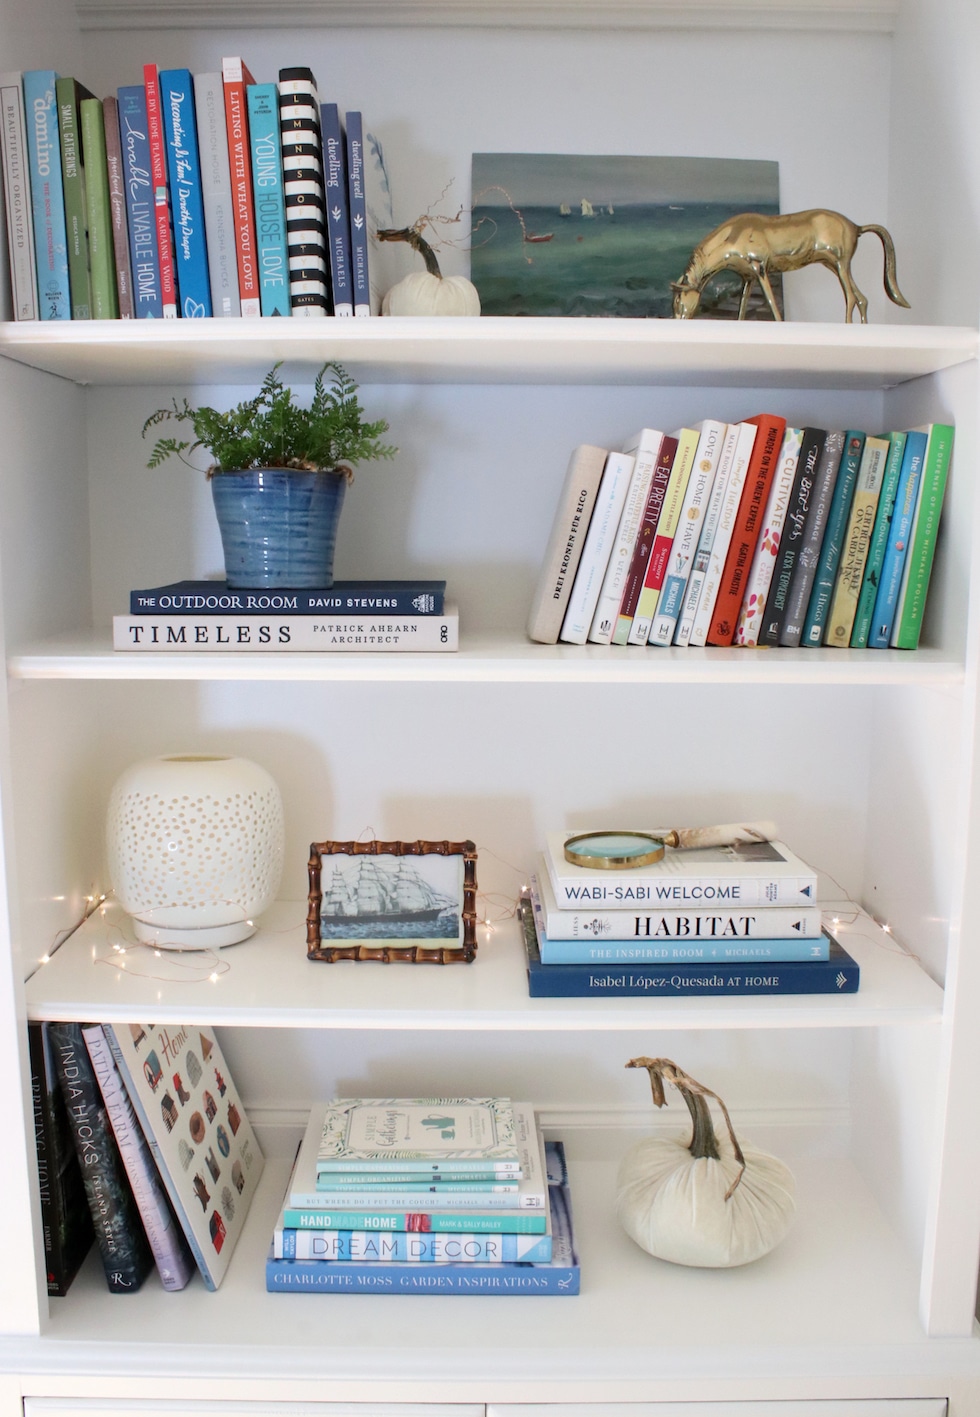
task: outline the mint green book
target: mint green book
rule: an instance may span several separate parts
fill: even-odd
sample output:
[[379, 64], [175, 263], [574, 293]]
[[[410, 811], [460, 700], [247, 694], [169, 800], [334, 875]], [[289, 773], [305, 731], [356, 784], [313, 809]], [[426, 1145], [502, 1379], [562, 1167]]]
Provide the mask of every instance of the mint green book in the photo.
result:
[[80, 103], [82, 137], [86, 155], [86, 205], [88, 215], [92, 318], [119, 318], [118, 291], [116, 277], [110, 194], [108, 176], [103, 104], [96, 98], [85, 98]]
[[891, 640], [891, 647], [914, 650], [918, 645], [935, 552], [936, 542], [953, 446], [954, 430], [950, 425], [935, 423], [925, 427], [928, 439], [917, 504], [910, 536], [897, 614]]
[[55, 85], [55, 98], [58, 110], [60, 149], [67, 244], [71, 313], [72, 319], [87, 319], [91, 317], [88, 220], [85, 180], [85, 146], [80, 123], [80, 102], [94, 96], [73, 77], [57, 77]]
[[849, 645], [855, 648], [868, 648], [881, 571], [893, 518], [897, 492], [901, 475], [908, 435], [904, 432], [893, 432], [888, 434], [890, 445], [862, 584]]

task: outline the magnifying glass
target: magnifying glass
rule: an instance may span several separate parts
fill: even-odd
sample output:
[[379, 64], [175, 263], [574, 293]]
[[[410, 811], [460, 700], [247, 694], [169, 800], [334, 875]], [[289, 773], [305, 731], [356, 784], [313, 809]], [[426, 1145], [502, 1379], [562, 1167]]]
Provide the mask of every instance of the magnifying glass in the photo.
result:
[[773, 822], [757, 822], [719, 825], [700, 828], [657, 830], [647, 832], [633, 831], [589, 831], [566, 838], [564, 845], [564, 858], [572, 864], [593, 869], [616, 870], [640, 867], [658, 863], [664, 858], [667, 848], [682, 849], [770, 841], [776, 837], [776, 828]]

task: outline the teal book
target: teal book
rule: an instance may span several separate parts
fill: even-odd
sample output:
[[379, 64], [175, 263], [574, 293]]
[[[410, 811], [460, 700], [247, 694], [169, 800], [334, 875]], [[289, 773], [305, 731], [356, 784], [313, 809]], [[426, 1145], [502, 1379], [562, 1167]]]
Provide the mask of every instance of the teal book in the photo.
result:
[[950, 425], [935, 423], [927, 427], [928, 441], [921, 478], [920, 488], [912, 525], [895, 623], [891, 638], [892, 648], [915, 649], [918, 645], [936, 546], [936, 542], [952, 452], [954, 429]]
[[860, 593], [850, 640], [851, 648], [868, 648], [876, 599], [901, 476], [908, 436], [905, 432], [893, 432], [888, 435], [890, 445]]
[[927, 443], [926, 433], [911, 430], [907, 436], [902, 471], [873, 613], [873, 620], [869, 643], [870, 648], [888, 648], [902, 582], [910, 532], [917, 503], [922, 469]]
[[284, 185], [279, 118], [278, 88], [272, 83], [246, 85], [248, 121], [251, 148], [253, 192], [260, 292], [261, 316], [290, 316], [292, 312], [289, 291], [289, 273], [284, 200]]
[[849, 429], [845, 436], [844, 448], [837, 476], [800, 643], [808, 648], [821, 645], [833, 595], [841, 553], [850, 515], [866, 438], [866, 433]]
[[86, 198], [85, 163], [85, 142], [81, 124], [80, 104], [83, 99], [90, 99], [94, 96], [73, 77], [57, 77], [55, 87], [58, 112], [72, 319], [87, 319], [92, 317], [90, 285], [88, 217]]
[[92, 317], [102, 319], [119, 319], [119, 309], [111, 203], [109, 188], [103, 104], [96, 98], [84, 98], [81, 103], [81, 125], [87, 157], [86, 203], [88, 216], [91, 283]]
[[52, 70], [31, 70], [23, 74], [25, 112], [28, 116], [27, 135], [40, 319], [45, 320], [69, 320], [71, 316], [67, 229], [66, 225], [56, 89], [57, 75]]

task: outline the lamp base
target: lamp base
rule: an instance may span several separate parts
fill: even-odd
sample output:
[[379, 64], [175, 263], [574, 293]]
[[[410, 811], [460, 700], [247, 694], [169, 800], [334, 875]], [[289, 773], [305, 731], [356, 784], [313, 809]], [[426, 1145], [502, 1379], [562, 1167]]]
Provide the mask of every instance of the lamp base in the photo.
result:
[[193, 928], [179, 928], [152, 925], [131, 916], [136, 939], [141, 943], [152, 945], [158, 949], [179, 951], [208, 950], [238, 943], [250, 937], [257, 928], [254, 922], [240, 920], [221, 925]]

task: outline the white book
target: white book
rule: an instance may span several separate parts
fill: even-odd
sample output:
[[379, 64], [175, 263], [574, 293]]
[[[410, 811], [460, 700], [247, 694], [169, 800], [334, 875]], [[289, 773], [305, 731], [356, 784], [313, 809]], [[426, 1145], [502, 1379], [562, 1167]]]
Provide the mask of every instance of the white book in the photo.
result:
[[714, 606], [723, 575], [757, 432], [756, 424], [744, 422], [735, 426], [737, 438], [717, 526], [712, 540], [708, 564], [690, 634], [689, 643], [691, 647], [704, 647], [712, 620]]
[[701, 531], [696, 552], [692, 562], [682, 609], [675, 629], [674, 644], [688, 646], [710, 560], [711, 550], [720, 519], [739, 435], [739, 425], [731, 424], [726, 426], [711, 494], [702, 521]]
[[204, 211], [208, 266], [214, 317], [241, 317], [236, 245], [222, 73], [212, 72], [194, 76], [195, 109], [197, 118], [201, 183]]
[[580, 445], [573, 450], [556, 507], [551, 529], [527, 622], [528, 637], [537, 642], [553, 644], [557, 642], [590, 522], [608, 451], [592, 445]]
[[442, 616], [355, 615], [331, 617], [311, 615], [283, 616], [187, 615], [117, 615], [113, 617], [113, 648], [120, 651], [178, 653], [215, 652], [451, 652], [458, 649], [458, 610], [448, 602]]
[[0, 145], [2, 149], [3, 187], [14, 320], [37, 320], [39, 310], [35, 246], [22, 78], [19, 72], [0, 72]]
[[786, 427], [784, 437], [746, 587], [733, 642], [738, 646], [753, 647], [757, 645], [762, 626], [767, 599], [801, 449], [803, 429]]
[[665, 434], [659, 430], [644, 428], [624, 443], [623, 452], [634, 457], [638, 468], [649, 469], [647, 501], [641, 513], [631, 559], [624, 582], [622, 596], [612, 643], [624, 645], [628, 643], [628, 638], [639, 601], [670, 473], [670, 466], [661, 466], [661, 455]]
[[699, 435], [698, 446], [681, 509], [677, 530], [672, 545], [663, 586], [648, 638], [648, 644], [666, 646], [672, 643], [677, 622], [682, 609], [691, 567], [697, 550], [704, 517], [710, 498], [727, 428], [725, 423], [708, 419], [696, 425]]
[[635, 460], [628, 455], [613, 451], [608, 455], [559, 638], [563, 642], [584, 645], [587, 640], [631, 479]]
[[636, 540], [645, 509], [653, 471], [653, 459], [638, 460], [634, 451], [627, 446], [623, 450], [624, 454], [633, 458], [633, 471], [593, 618], [588, 640], [593, 643], [610, 644], [616, 628], [627, 576], [631, 566]]

